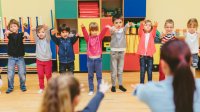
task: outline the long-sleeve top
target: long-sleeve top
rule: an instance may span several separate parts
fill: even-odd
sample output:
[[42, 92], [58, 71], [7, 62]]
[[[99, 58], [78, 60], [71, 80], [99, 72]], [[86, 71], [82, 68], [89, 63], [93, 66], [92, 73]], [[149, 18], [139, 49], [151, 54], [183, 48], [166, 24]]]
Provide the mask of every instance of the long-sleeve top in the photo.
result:
[[144, 31], [144, 26], [145, 25], [141, 24], [138, 30], [138, 34], [140, 38], [139, 44], [138, 47], [137, 54], [145, 56], [151, 56], [151, 58], [156, 51], [154, 40], [155, 36], [156, 36], [156, 32], [157, 28], [156, 26], [153, 26], [153, 28], [149, 34], [149, 36], [148, 43], [146, 43], [147, 45], [146, 49], [145, 46], [146, 36], [147, 36], [145, 32]]
[[100, 92], [97, 92], [95, 96], [96, 97], [93, 97], [91, 101], [89, 103], [81, 112], [96, 112], [103, 98], [104, 98], [104, 94]]
[[126, 32], [126, 29], [127, 31], [128, 27], [130, 27], [128, 23], [125, 25], [126, 26], [119, 29], [120, 30], [115, 31], [115, 27], [113, 26], [110, 31], [111, 33], [111, 44], [110, 42], [111, 51], [125, 51], [126, 49], [126, 37], [125, 39], [126, 35], [125, 36]]
[[[146, 84], [142, 84], [138, 85], [133, 93], [135, 96], [139, 98], [139, 100], [140, 100], [145, 103], [149, 106], [152, 112], [175, 112], [175, 107], [174, 100], [173, 95], [174, 97], [173, 88], [173, 76], [168, 76], [165, 80], [158, 82], [150, 82]], [[196, 79], [195, 81], [196, 89], [194, 93], [193, 107], [194, 111], [195, 112], [200, 112], [200, 108], [199, 110], [200, 104], [200, 79]]]
[[70, 33], [69, 37], [65, 38], [61, 37], [62, 38], [57, 38], [56, 35], [51, 35], [52, 40], [54, 41], [57, 46], [58, 44], [59, 50], [58, 52], [59, 58], [60, 63], [69, 63], [74, 61], [75, 59], [75, 57], [73, 47], [74, 43], [78, 40], [78, 36], [77, 38], [76, 35], [73, 35], [72, 38]]
[[185, 37], [185, 40], [189, 47], [192, 54], [196, 54], [199, 53], [199, 36], [197, 32], [196, 32], [193, 34], [189, 33], [188, 31], [185, 35], [186, 39]]
[[175, 38], [175, 34], [176, 36], [175, 32], [171, 32], [173, 33], [167, 34], [166, 35], [162, 37], [161, 42], [163, 44], [164, 44], [169, 41], [172, 40], [176, 39]]
[[8, 43], [8, 55], [14, 57], [23, 57], [25, 54], [24, 45], [23, 41], [24, 37], [24, 33], [12, 33], [8, 35], [9, 42]]
[[82, 27], [82, 31], [84, 36], [85, 41], [86, 39], [87, 45], [87, 55], [90, 57], [100, 57], [102, 53], [102, 41], [106, 32], [108, 28], [104, 28], [99, 35], [95, 36], [90, 36], [87, 31], [85, 27]]
[[48, 30], [45, 31], [46, 36], [45, 37], [44, 39], [40, 39], [36, 33], [35, 29], [33, 32], [34, 40], [35, 38], [36, 48], [36, 58], [41, 61], [48, 61], [52, 59], [52, 54], [50, 46], [50, 39], [51, 39], [50, 35], [50, 31]]

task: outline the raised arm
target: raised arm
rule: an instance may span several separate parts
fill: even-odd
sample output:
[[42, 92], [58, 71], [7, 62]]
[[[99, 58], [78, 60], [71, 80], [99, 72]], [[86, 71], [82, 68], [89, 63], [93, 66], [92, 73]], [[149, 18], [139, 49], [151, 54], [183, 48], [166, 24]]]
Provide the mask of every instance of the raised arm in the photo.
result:
[[128, 28], [134, 25], [132, 22], [128, 22], [125, 26], [124, 28], [124, 32], [126, 32]]
[[105, 26], [99, 35], [100, 39], [103, 40], [103, 38], [104, 38], [107, 31], [109, 27], [110, 26]]
[[33, 35], [35, 42], [37, 42], [39, 38], [38, 37], [36, 33], [36, 28], [31, 28], [31, 29], [33, 33]]
[[158, 22], [155, 22], [153, 27], [152, 31], [151, 31], [154, 38], [156, 37], [156, 33], [158, 24]]
[[71, 40], [72, 44], [76, 43], [77, 39], [78, 41], [79, 35], [80, 34], [78, 34], [74, 35], [72, 38], [71, 36]]
[[81, 26], [84, 37], [84, 38], [87, 42], [89, 38], [89, 35], [84, 25], [82, 24]]
[[144, 26], [144, 21], [141, 21], [140, 24], [140, 26], [138, 30], [138, 34], [141, 35], [144, 31], [143, 32]]
[[59, 40], [56, 36], [55, 34], [52, 34], [53, 30], [51, 29], [49, 33], [50, 33], [51, 39], [56, 43], [54, 44], [59, 45]]

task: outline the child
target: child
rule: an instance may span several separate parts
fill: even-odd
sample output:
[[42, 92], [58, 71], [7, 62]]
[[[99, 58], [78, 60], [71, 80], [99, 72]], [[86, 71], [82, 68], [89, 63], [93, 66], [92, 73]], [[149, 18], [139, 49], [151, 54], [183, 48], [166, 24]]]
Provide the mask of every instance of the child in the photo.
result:
[[51, 37], [54, 42], [58, 45], [59, 49], [58, 53], [59, 57], [59, 71], [61, 75], [64, 74], [66, 74], [66, 69], [68, 69], [68, 72], [73, 75], [74, 71], [74, 62], [75, 58], [74, 53], [73, 46], [78, 39], [78, 34], [74, 35], [70, 34], [70, 26], [69, 28], [66, 24], [62, 24], [61, 26], [60, 24], [59, 31], [61, 38], [57, 38], [55, 34], [53, 36], [51, 32]]
[[138, 85], [135, 90], [134, 93], [138, 98], [149, 106], [152, 112], [199, 112], [200, 100], [199, 94], [200, 92], [200, 80], [198, 79], [195, 80], [193, 76], [192, 72], [190, 68], [191, 60], [191, 53], [189, 48], [185, 42], [181, 40], [174, 40], [168, 42], [162, 46], [161, 51], [161, 67], [164, 73], [167, 76], [166, 79], [160, 82], [150, 82], [144, 85], [142, 84]]
[[199, 46], [199, 33], [197, 32], [198, 26], [198, 22], [196, 18], [193, 18], [189, 19], [189, 20], [187, 24], [187, 28], [188, 28], [187, 32], [185, 32], [185, 38], [186, 36], [185, 40], [189, 47], [192, 54], [192, 70], [194, 75], [196, 74], [195, 71], [196, 68], [198, 68], [198, 64], [199, 58], [198, 60]]
[[150, 20], [144, 20], [146, 21], [142, 21], [138, 30], [138, 34], [140, 38], [137, 54], [141, 55], [140, 56], [140, 83], [144, 83], [145, 75], [146, 70], [147, 70], [148, 76], [148, 81], [151, 81], [152, 79], [153, 60], [153, 55], [156, 51], [154, 41], [155, 36], [156, 36], [157, 23], [156, 21], [154, 27], [152, 23]]
[[[52, 78], [49, 82], [46, 90], [44, 96], [42, 103], [40, 112], [75, 112], [75, 108], [78, 104], [80, 99], [81, 88], [79, 83], [78, 80], [71, 76], [62, 75], [55, 78]], [[99, 90], [96, 94], [96, 95], [82, 111], [78, 111], [81, 112], [97, 112], [98, 106], [99, 108], [100, 103], [103, 98], [105, 93], [110, 87], [108, 84], [103, 81], [102, 82], [99, 89]]]
[[126, 30], [134, 23], [130, 23], [132, 22], [126, 24], [124, 28], [122, 25], [123, 25], [123, 20], [121, 16], [117, 15], [115, 16], [114, 16], [112, 21], [113, 21], [114, 26], [109, 28], [111, 33], [111, 44], [110, 42], [111, 50], [111, 72], [112, 86], [111, 90], [112, 92], [116, 92], [116, 77], [118, 77], [119, 89], [124, 92], [126, 92], [126, 88], [123, 87], [122, 82], [122, 76], [124, 65], [124, 58], [126, 46], [126, 37], [125, 39]]
[[[174, 21], [171, 19], [167, 19], [165, 22], [164, 28], [165, 30], [164, 34], [163, 32], [161, 36], [161, 41], [162, 45], [171, 40], [174, 40], [175, 38], [174, 25]], [[159, 65], [159, 81], [166, 79], [165, 78], [165, 74], [163, 72], [161, 68], [161, 65]]]
[[26, 67], [24, 59], [24, 56], [25, 54], [23, 41], [24, 37], [29, 37], [28, 33], [24, 32], [20, 33], [18, 33], [19, 27], [19, 22], [17, 20], [13, 19], [11, 19], [8, 25], [8, 29], [5, 33], [9, 40], [8, 45], [8, 57], [9, 55], [8, 62], [8, 88], [6, 92], [8, 94], [13, 91], [14, 87], [13, 84], [14, 84], [15, 66], [16, 64], [18, 67], [18, 73], [20, 80], [20, 88], [23, 92], [27, 90], [25, 85], [26, 77]]
[[36, 28], [32, 28], [33, 32], [33, 35], [35, 39], [36, 47], [36, 56], [37, 60], [36, 61], [37, 65], [37, 69], [39, 81], [39, 85], [40, 89], [38, 92], [39, 94], [42, 93], [43, 93], [44, 87], [44, 77], [45, 75], [43, 74], [46, 74], [47, 81], [51, 78], [52, 74], [52, 63], [51, 58], [52, 60], [52, 55], [50, 45], [50, 33], [47, 26], [45, 25], [40, 25], [35, 29]]
[[107, 30], [107, 28], [104, 28], [98, 36], [98, 32], [99, 30], [98, 28], [98, 24], [95, 22], [91, 22], [89, 25], [89, 35], [84, 25], [83, 24], [81, 25], [83, 34], [85, 39], [87, 43], [87, 52], [88, 58], [87, 58], [88, 76], [89, 90], [89, 94], [87, 95], [93, 95], [94, 91], [94, 83], [93, 85], [94, 72], [96, 72], [96, 76], [98, 85], [97, 87], [99, 90], [99, 86], [101, 82], [102, 78], [102, 57], [101, 59], [102, 51], [102, 41]]

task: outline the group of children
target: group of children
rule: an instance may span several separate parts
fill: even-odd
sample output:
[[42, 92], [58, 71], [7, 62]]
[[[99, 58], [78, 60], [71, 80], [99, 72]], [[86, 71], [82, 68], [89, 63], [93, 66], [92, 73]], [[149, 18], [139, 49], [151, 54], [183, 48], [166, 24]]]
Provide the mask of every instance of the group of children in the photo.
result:
[[[93, 85], [94, 72], [96, 72], [97, 82], [97, 88], [98, 90], [102, 80], [102, 43], [105, 33], [110, 29], [111, 35], [111, 43], [110, 41], [111, 51], [110, 55], [111, 57], [111, 78], [112, 86], [111, 91], [116, 93], [116, 78], [118, 78], [119, 88], [121, 91], [126, 92], [126, 89], [123, 85], [122, 81], [122, 77], [124, 65], [124, 58], [126, 47], [126, 31], [129, 27], [134, 26], [134, 23], [128, 22], [123, 28], [123, 20], [121, 16], [113, 16], [113, 26], [107, 25], [98, 35], [99, 29], [97, 22], [91, 22], [89, 25], [89, 33], [83, 24], [81, 25], [83, 34], [85, 39], [87, 43], [87, 61], [88, 75], [89, 95], [94, 95], [94, 83]], [[74, 73], [74, 62], [75, 58], [74, 54], [73, 45], [79, 38], [79, 34], [74, 34], [70, 33], [70, 27], [65, 24], [61, 24], [58, 30], [58, 37], [53, 29], [49, 29], [47, 25], [40, 25], [36, 28], [31, 28], [33, 35], [35, 39], [36, 47], [36, 60], [40, 91], [39, 89], [38, 93], [43, 93], [44, 88], [44, 77], [46, 76], [47, 82], [52, 76], [52, 55], [50, 45], [51, 38], [59, 48], [58, 54], [59, 58], [59, 71], [61, 75]], [[15, 19], [11, 19], [8, 25], [8, 29], [5, 33], [9, 40], [8, 45], [8, 88], [6, 94], [12, 92], [14, 88], [13, 83], [14, 83], [15, 65], [19, 66], [18, 67], [18, 72], [20, 80], [20, 87], [22, 91], [26, 91], [25, 81], [26, 79], [26, 70], [24, 58], [25, 53], [24, 48], [23, 39], [29, 37], [28, 33], [24, 32], [20, 33], [18, 32], [19, 28], [19, 23]], [[140, 83], [144, 83], [145, 75], [146, 70], [148, 74], [148, 81], [152, 81], [153, 55], [156, 51], [154, 40], [158, 24], [157, 22], [153, 23], [149, 20], [142, 21], [138, 30], [138, 34], [140, 38], [137, 52], [140, 56]], [[185, 33], [186, 41], [191, 49], [193, 60], [192, 66], [195, 68], [197, 67], [198, 59], [199, 36], [197, 32], [198, 24], [197, 20], [193, 18], [188, 21], [187, 28], [189, 29]], [[174, 29], [174, 23], [172, 19], [167, 19], [164, 26], [165, 32], [161, 34], [162, 44], [164, 44], [170, 40], [174, 40], [176, 36]], [[161, 68], [159, 70], [160, 75], [159, 79], [162, 80], [166, 77], [165, 76]]]

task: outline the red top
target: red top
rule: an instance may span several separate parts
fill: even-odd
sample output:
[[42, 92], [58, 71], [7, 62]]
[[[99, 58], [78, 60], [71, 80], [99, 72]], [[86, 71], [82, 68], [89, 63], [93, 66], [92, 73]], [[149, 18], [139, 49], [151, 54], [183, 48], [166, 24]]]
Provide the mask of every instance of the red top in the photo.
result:
[[150, 35], [148, 43], [147, 50], [145, 48], [145, 37], [144, 26], [145, 25], [141, 24], [138, 30], [138, 34], [140, 38], [139, 43], [137, 54], [145, 56], [151, 56], [151, 58], [156, 51], [155, 45], [154, 43], [154, 39], [156, 35], [157, 26], [154, 26], [151, 32], [150, 31]]

